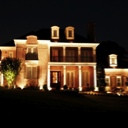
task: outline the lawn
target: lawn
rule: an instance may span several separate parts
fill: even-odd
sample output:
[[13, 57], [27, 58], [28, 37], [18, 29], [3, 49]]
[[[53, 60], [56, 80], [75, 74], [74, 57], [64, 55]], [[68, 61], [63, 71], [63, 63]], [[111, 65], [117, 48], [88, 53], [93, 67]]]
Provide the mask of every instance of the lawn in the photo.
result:
[[38, 112], [42, 113], [47, 112], [66, 112], [85, 113], [108, 112], [128, 112], [128, 97], [124, 97], [105, 95], [97, 95], [81, 94], [76, 92], [70, 91], [46, 91], [32, 90], [4, 89], [0, 89], [0, 102], [1, 104], [0, 108], [1, 110], [10, 112], [11, 111], [19, 111]]

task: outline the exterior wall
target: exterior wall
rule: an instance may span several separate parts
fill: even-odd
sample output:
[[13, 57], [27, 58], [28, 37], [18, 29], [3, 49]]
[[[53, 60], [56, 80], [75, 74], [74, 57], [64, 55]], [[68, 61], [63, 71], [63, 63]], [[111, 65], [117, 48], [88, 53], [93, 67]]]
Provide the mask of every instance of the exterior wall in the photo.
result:
[[38, 45], [38, 52], [39, 66], [39, 80], [38, 80], [40, 88], [41, 87], [43, 87], [43, 85], [47, 83], [47, 66], [49, 58], [48, 55], [48, 47], [45, 43], [44, 45], [42, 44], [43, 45]]
[[[16, 57], [16, 48], [14, 47], [6, 47], [2, 46], [0, 47], [1, 53], [1, 58], [0, 63], [2, 59], [9, 56], [12, 57]], [[7, 86], [7, 82], [4, 78], [2, 73], [0, 73], [0, 86]]]
[[[52, 89], [51, 84], [52, 79], [51, 74], [52, 73], [57, 72], [59, 76], [60, 81], [59, 79], [60, 88], [63, 88], [64, 84], [68, 85], [68, 88], [73, 88], [78, 89], [82, 87], [83, 90], [85, 86], [92, 87], [97, 84], [94, 81], [94, 70], [94, 66], [96, 66], [95, 57], [95, 52], [92, 50], [90, 50], [89, 60], [86, 62], [82, 61], [81, 63], [80, 56], [81, 48], [88, 49], [95, 49], [98, 44], [94, 44], [88, 43], [89, 44], [79, 43], [68, 43], [51, 42], [48, 40], [38, 40], [36, 36], [30, 35], [31, 36], [27, 36], [27, 39], [21, 40], [14, 40], [16, 46], [13, 48], [14, 56], [20, 59], [21, 59], [22, 63], [21, 67], [22, 67], [20, 74], [17, 77], [15, 83], [17, 87], [24, 88], [30, 85], [38, 86], [41, 90], [45, 84], [47, 85], [48, 89]], [[37, 60], [26, 59], [26, 55], [29, 51], [28, 52], [28, 48], [33, 48], [35, 47], [37, 48], [37, 52], [38, 58]], [[29, 79], [26, 77], [27, 69], [28, 66], [33, 67], [37, 67], [37, 78], [33, 78]], [[59, 54], [61, 55], [61, 60], [59, 60], [55, 61], [51, 59], [52, 57], [51, 52], [51, 48], [57, 50], [59, 50]], [[70, 50], [75, 50], [75, 54], [72, 55], [76, 58], [72, 62], [72, 57], [71, 59], [71, 63], [69, 58], [67, 63], [65, 59], [69, 57], [67, 56], [66, 55], [66, 49]], [[6, 48], [2, 50], [2, 56], [5, 57], [9, 56], [8, 51], [9, 48], [4, 47]], [[7, 84], [4, 80], [3, 85]], [[82, 82], [82, 78], [83, 80], [84, 78], [83, 83]], [[87, 81], [89, 82], [87, 86]], [[12, 52], [12, 49], [9, 50]], [[84, 80], [86, 81], [84, 84]]]
[[[126, 83], [128, 76], [128, 69], [122, 69], [114, 68], [116, 69], [111, 68], [107, 68], [109, 69], [105, 68], [105, 77], [108, 77], [110, 82], [108, 83], [110, 84], [106, 87], [109, 87], [109, 90], [112, 91], [116, 88], [124, 88], [122, 89], [127, 90], [127, 86]], [[120, 80], [120, 84], [118, 84], [118, 80], [117, 82], [118, 77]]]
[[26, 49], [26, 45], [22, 44], [18, 44], [16, 48], [16, 57], [19, 58], [22, 62], [21, 67], [21, 71], [19, 75], [17, 76], [16, 81], [16, 86], [21, 87], [19, 88], [24, 88], [24, 87], [26, 84], [24, 77], [25, 67], [25, 59]]
[[[73, 73], [74, 81], [73, 80], [73, 85], [68, 85], [68, 83], [66, 80], [66, 84], [69, 88], [73, 88], [72, 87], [77, 89], [78, 87], [79, 89], [79, 71], [78, 66], [73, 66], [69, 65], [71, 66], [66, 66], [66, 75], [67, 77], [67, 73]], [[88, 83], [89, 81], [88, 85], [86, 84], [82, 85], [83, 90], [84, 89], [88, 87], [94, 87], [94, 83], [93, 79], [94, 79], [93, 67], [89, 66], [91, 67], [87, 66], [82, 66], [81, 70], [82, 68], [81, 76], [82, 74], [82, 72], [88, 72], [89, 74], [88, 79], [89, 79]], [[50, 69], [50, 71], [60, 71], [61, 73], [61, 87], [63, 87], [64, 83], [64, 75], [63, 66], [51, 66]]]

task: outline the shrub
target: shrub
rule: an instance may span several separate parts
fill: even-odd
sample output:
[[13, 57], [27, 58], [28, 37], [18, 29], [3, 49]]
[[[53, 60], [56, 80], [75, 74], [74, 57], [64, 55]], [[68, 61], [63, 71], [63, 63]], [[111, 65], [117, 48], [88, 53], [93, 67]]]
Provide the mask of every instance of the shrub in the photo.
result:
[[67, 90], [68, 88], [67, 84], [66, 86], [65, 84], [63, 87], [64, 90]]
[[43, 90], [46, 91], [48, 91], [47, 84], [44, 84], [43, 86]]

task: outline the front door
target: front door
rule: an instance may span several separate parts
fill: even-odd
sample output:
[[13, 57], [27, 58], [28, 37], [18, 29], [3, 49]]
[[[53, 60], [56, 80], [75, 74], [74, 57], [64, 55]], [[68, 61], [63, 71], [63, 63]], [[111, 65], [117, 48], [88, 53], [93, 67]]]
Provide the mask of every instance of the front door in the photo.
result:
[[50, 73], [51, 83], [51, 87], [57, 89], [61, 88], [60, 87], [60, 82], [61, 84], [60, 80], [62, 80], [60, 78], [61, 74], [60, 76], [60, 71], [51, 71]]

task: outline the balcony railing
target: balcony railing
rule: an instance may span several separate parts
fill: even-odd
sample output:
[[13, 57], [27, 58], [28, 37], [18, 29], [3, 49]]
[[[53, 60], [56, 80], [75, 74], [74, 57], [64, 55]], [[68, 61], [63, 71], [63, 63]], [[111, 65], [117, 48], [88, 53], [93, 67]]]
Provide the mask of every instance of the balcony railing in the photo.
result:
[[27, 53], [25, 56], [25, 60], [38, 60], [38, 54], [36, 53]]
[[66, 57], [65, 61], [68, 62], [78, 62], [78, 57], [72, 56], [66, 56]]
[[84, 56], [86, 57], [81, 57], [81, 62], [93, 62], [93, 57], [92, 56], [90, 57], [91, 56], [88, 57]]
[[63, 56], [52, 56], [50, 59], [51, 62], [63, 62]]
[[[80, 57], [80, 60], [78, 60], [78, 57], [72, 56], [66, 56], [65, 58], [62, 56], [54, 56], [50, 57], [50, 59], [51, 62], [93, 62], [93, 60], [94, 62], [93, 57]], [[65, 60], [66, 61], [64, 61], [64, 60]]]

